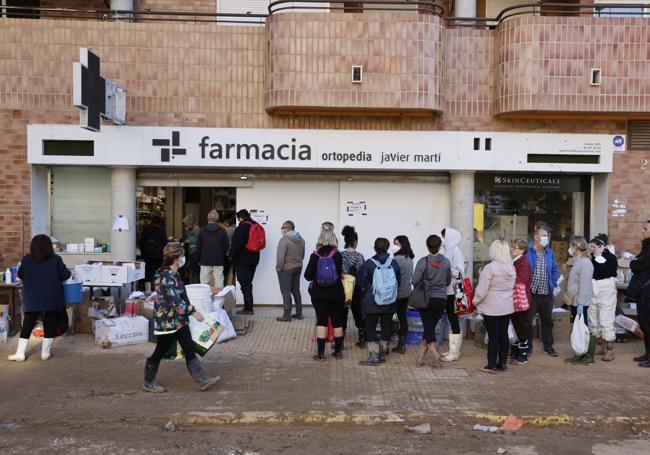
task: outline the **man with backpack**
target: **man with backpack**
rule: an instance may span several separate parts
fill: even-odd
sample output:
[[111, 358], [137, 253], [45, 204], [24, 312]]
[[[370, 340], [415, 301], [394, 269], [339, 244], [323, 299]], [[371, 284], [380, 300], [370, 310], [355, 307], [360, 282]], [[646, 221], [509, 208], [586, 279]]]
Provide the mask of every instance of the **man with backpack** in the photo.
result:
[[230, 251], [230, 258], [235, 268], [236, 278], [240, 285], [244, 301], [244, 306], [243, 310], [237, 311], [237, 314], [244, 315], [253, 315], [253, 280], [256, 268], [259, 262], [260, 256], [260, 251], [266, 246], [265, 233], [263, 227], [258, 223], [251, 219], [250, 213], [245, 209], [241, 209], [236, 214], [239, 223], [233, 235]]
[[[359, 364], [370, 366], [385, 362], [385, 356], [389, 354], [389, 346], [392, 329], [392, 316], [397, 310], [397, 293], [401, 274], [399, 266], [388, 253], [390, 242], [384, 238], [376, 238], [374, 246], [376, 255], [366, 261], [358, 273], [357, 277], [362, 299], [361, 303], [366, 323], [367, 342], [369, 355], [367, 359]], [[380, 342], [376, 328], [379, 321], [381, 329]]]
[[225, 230], [218, 225], [219, 213], [215, 210], [211, 210], [207, 216], [208, 224], [200, 229], [197, 240], [197, 249], [198, 259], [200, 266], [200, 284], [209, 284], [211, 278], [214, 278], [214, 287], [223, 288], [224, 284], [224, 269], [225, 261], [229, 248], [229, 241], [228, 236]]

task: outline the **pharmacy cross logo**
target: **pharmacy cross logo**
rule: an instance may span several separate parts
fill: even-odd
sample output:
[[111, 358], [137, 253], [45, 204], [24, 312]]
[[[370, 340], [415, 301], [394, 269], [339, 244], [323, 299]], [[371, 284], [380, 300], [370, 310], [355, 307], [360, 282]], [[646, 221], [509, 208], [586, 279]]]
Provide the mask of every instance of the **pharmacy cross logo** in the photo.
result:
[[152, 139], [152, 146], [163, 147], [160, 149], [161, 153], [161, 162], [170, 162], [170, 158], [173, 159], [177, 155], [186, 155], [187, 153], [185, 148], [180, 148], [180, 131], [172, 131], [172, 137], [171, 142], [172, 148], [170, 149], [170, 139]]
[[106, 98], [105, 100], [106, 80], [100, 74], [100, 58], [87, 48], [81, 48], [80, 62], [75, 62], [74, 67], [74, 102], [75, 106], [82, 108], [81, 115], [81, 126], [92, 131], [100, 131], [100, 116], [106, 115]]

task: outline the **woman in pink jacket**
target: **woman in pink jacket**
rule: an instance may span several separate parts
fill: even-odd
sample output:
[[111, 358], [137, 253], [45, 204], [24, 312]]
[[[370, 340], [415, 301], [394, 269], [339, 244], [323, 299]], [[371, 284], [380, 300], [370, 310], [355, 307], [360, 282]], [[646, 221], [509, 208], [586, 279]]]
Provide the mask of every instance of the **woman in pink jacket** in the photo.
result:
[[491, 262], [484, 267], [480, 275], [478, 284], [475, 291], [474, 302], [477, 306], [478, 310], [483, 316], [489, 339], [488, 345], [487, 364], [480, 371], [494, 374], [498, 371], [505, 371], [508, 358], [509, 347], [508, 328], [510, 317], [514, 313], [513, 292], [516, 276], [510, 253], [508, 241], [496, 240], [490, 245], [489, 252]]

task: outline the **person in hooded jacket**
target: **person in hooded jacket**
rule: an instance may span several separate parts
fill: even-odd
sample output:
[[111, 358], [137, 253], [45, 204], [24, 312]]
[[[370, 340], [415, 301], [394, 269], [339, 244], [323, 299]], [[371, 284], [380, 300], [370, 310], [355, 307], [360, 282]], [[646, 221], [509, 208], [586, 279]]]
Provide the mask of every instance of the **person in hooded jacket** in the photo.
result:
[[650, 219], [648, 219], [642, 228], [643, 236], [641, 252], [630, 262], [630, 269], [633, 274], [633, 279], [637, 281], [641, 287], [639, 295], [631, 297], [636, 298], [639, 324], [644, 335], [645, 354], [632, 359], [639, 363], [639, 367], [650, 368]]
[[[373, 294], [373, 278], [378, 264], [385, 265], [389, 260], [396, 279], [396, 295], [399, 288], [400, 270], [398, 263], [394, 261], [388, 252], [390, 242], [385, 238], [376, 238], [374, 245], [375, 255], [364, 263], [358, 274], [359, 286], [361, 294], [362, 309], [365, 317], [369, 357], [359, 364], [369, 366], [385, 362], [385, 356], [389, 354], [389, 347], [392, 328], [392, 316], [397, 309], [396, 300], [388, 305], [378, 305]], [[378, 321], [381, 328], [381, 334], [378, 338], [376, 329]]]
[[451, 266], [449, 260], [439, 252], [442, 244], [441, 238], [436, 235], [430, 235], [426, 241], [429, 254], [418, 261], [411, 280], [413, 287], [418, 287], [424, 280], [425, 286], [425, 292], [429, 300], [427, 308], [419, 310], [424, 331], [417, 360], [418, 366], [423, 366], [427, 353], [431, 353], [433, 360], [433, 367], [440, 367], [440, 356], [435, 337], [435, 328], [446, 309], [447, 297], [447, 289], [451, 282]]
[[614, 342], [616, 338], [614, 323], [617, 301], [616, 279], [618, 267], [618, 262], [616, 256], [610, 252], [607, 246], [609, 237], [605, 234], [599, 234], [589, 242], [592, 254], [593, 276], [593, 298], [588, 310], [589, 324], [592, 333], [596, 338], [596, 346], [595, 355], [603, 355], [603, 361], [609, 361], [614, 360]]
[[246, 248], [249, 238], [252, 225], [259, 224], [251, 218], [249, 211], [245, 209], [241, 209], [236, 214], [239, 224], [235, 230], [232, 239], [229, 256], [234, 267], [237, 280], [239, 282], [244, 301], [244, 308], [236, 313], [242, 315], [254, 315], [253, 281], [257, 266], [260, 259], [260, 252], [251, 251]]
[[[283, 299], [283, 316], [276, 319], [279, 321], [291, 322], [292, 318], [303, 320], [302, 309], [302, 303], [300, 289], [300, 277], [302, 269], [305, 252], [305, 242], [299, 232], [295, 231], [295, 225], [292, 221], [288, 220], [282, 224], [281, 231], [282, 237], [278, 244], [276, 256], [276, 269]], [[292, 317], [292, 294], [295, 304], [296, 312]]]
[[507, 241], [494, 240], [489, 249], [490, 262], [481, 271], [474, 296], [474, 302], [477, 306], [478, 312], [482, 314], [489, 339], [487, 357], [487, 364], [480, 370], [487, 373], [495, 373], [506, 370], [510, 344], [508, 334], [508, 328], [511, 315], [514, 311], [513, 292], [516, 279], [516, 272], [512, 262], [510, 248]]
[[225, 259], [229, 249], [229, 243], [227, 234], [225, 230], [218, 225], [219, 215], [216, 210], [211, 210], [207, 216], [208, 224], [199, 231], [197, 242], [198, 259], [200, 266], [200, 280], [201, 284], [208, 284], [213, 277], [214, 281], [214, 287], [223, 288], [224, 282], [224, 269]]
[[461, 233], [449, 226], [441, 231], [443, 242], [442, 254], [449, 260], [451, 266], [452, 282], [447, 288], [447, 294], [446, 315], [451, 327], [451, 331], [449, 335], [449, 352], [442, 354], [441, 360], [445, 362], [452, 362], [460, 359], [462, 341], [462, 337], [459, 318], [455, 311], [455, 290], [457, 285], [463, 282], [465, 267], [464, 258], [460, 249]]
[[392, 352], [406, 354], [405, 343], [406, 337], [408, 330], [408, 321], [407, 317], [408, 307], [408, 299], [412, 289], [411, 280], [414, 268], [414, 264], [413, 260], [414, 256], [408, 237], [404, 235], [400, 235], [395, 238], [391, 247], [394, 260], [398, 265], [401, 273], [397, 299], [397, 314], [399, 322], [398, 345], [392, 349]]

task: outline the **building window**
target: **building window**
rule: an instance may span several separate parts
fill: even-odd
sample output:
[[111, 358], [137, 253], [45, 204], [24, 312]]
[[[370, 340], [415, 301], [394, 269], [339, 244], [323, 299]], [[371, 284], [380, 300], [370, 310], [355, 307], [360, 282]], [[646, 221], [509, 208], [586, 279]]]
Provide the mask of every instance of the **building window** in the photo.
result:
[[[40, 18], [40, 12], [37, 10], [32, 9], [40, 7], [40, 0], [0, 0], [0, 12], [2, 18], [27, 18], [36, 19]], [[6, 7], [25, 7], [20, 9], [6, 8]]]

